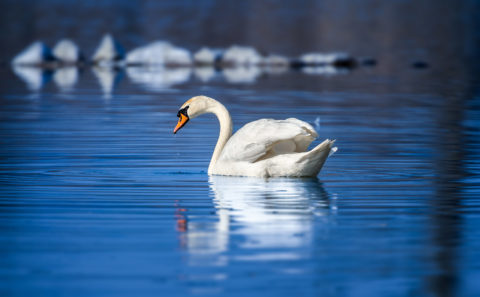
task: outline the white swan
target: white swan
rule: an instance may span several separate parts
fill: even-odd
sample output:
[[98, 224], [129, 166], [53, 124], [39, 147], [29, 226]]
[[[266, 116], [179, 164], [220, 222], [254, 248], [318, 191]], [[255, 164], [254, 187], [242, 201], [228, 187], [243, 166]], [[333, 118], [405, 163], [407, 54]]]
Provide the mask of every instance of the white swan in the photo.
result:
[[174, 130], [174, 134], [190, 120], [204, 113], [214, 113], [220, 122], [220, 133], [208, 169], [208, 175], [250, 176], [255, 177], [299, 177], [316, 176], [321, 169], [330, 152], [334, 152], [337, 148], [331, 148], [334, 141], [327, 139], [310, 151], [306, 151], [310, 144], [318, 135], [310, 124], [294, 118], [284, 120], [262, 119], [248, 123], [232, 136], [232, 122], [229, 112], [220, 102], [205, 96], [197, 96], [191, 98], [183, 104], [177, 114], [179, 120]]

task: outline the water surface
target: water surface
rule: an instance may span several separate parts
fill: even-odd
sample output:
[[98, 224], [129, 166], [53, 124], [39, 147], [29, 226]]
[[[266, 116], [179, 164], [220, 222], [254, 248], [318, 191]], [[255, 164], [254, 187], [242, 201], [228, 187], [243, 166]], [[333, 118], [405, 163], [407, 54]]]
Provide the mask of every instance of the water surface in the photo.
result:
[[[102, 17], [110, 2], [102, 2], [97, 12], [89, 0], [78, 6], [76, 20], [60, 1], [48, 2], [59, 10], [30, 2], [20, 10], [11, 2], [1, 3], [14, 12], [3, 16], [1, 24], [18, 37], [0, 46], [12, 55], [37, 38], [51, 42], [66, 36], [74, 38], [88, 54], [98, 40], [91, 35], [111, 30], [128, 48], [163, 37], [193, 50], [203, 45], [228, 46], [234, 43], [250, 44], [266, 52], [295, 55], [313, 50], [343, 50], [357, 57], [372, 56], [379, 61], [375, 67], [361, 67], [348, 71], [325, 68], [300, 71], [276, 71], [254, 68], [225, 70], [184, 68], [170, 70], [133, 68], [112, 70], [86, 67], [44, 72], [37, 69], [0, 67], [0, 296], [8, 296], [404, 296], [479, 296], [480, 278], [480, 113], [477, 18], [475, 1], [397, 1], [386, 4], [363, 1], [305, 1], [303, 8], [292, 5], [264, 5], [249, 1], [239, 7], [206, 1], [194, 13], [187, 5], [122, 1], [111, 16]], [[337, 139], [338, 152], [328, 159], [317, 179], [258, 179], [231, 177], [208, 177], [206, 172], [219, 130], [215, 117], [206, 115], [190, 121], [176, 136], [172, 134], [178, 108], [186, 100], [202, 93], [223, 102], [232, 113], [235, 129], [255, 119], [296, 117], [313, 124], [321, 135], [314, 145], [326, 138]], [[424, 60], [429, 67], [416, 70], [411, 63]]]
[[[216, 294], [243, 295], [261, 291], [266, 295], [387, 296], [421, 295], [444, 296], [473, 296], [478, 292], [480, 207], [478, 176], [479, 164], [478, 95], [454, 83], [444, 87], [445, 95], [437, 93], [436, 81], [418, 85], [414, 92], [402, 90], [403, 85], [388, 87], [388, 79], [377, 76], [373, 69], [359, 69], [349, 73], [327, 76], [288, 72], [275, 77], [263, 76], [249, 84], [232, 84], [221, 78], [217, 82], [203, 83], [193, 78], [180, 84], [152, 91], [121, 73], [112, 73], [121, 77], [109, 92], [104, 92], [101, 76], [87, 68], [68, 91], [53, 80], [33, 92], [7, 68], [1, 75], [11, 86], [2, 96], [1, 123], [1, 274], [3, 295], [20, 296], [35, 295], [159, 295], [166, 296]], [[206, 171], [218, 132], [218, 124], [212, 115], [196, 118], [176, 135], [172, 134], [178, 108], [187, 98], [200, 93], [218, 98], [230, 109], [236, 128], [260, 117], [284, 118], [293, 116], [311, 122], [319, 131], [320, 137], [337, 139], [338, 152], [328, 159], [317, 179], [259, 179], [228, 177], [208, 177]], [[421, 79], [430, 72], [406, 68], [411, 76]]]

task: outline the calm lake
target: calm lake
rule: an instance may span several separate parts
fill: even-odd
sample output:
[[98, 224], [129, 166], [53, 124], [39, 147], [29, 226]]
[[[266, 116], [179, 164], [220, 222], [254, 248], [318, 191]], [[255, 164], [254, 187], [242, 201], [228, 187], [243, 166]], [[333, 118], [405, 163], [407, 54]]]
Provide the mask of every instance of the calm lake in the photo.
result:
[[[12, 69], [4, 64], [0, 70], [0, 296], [306, 296], [478, 296], [480, 290], [480, 87], [478, 63], [464, 58], [472, 53], [478, 58], [478, 48], [464, 35], [435, 53], [416, 46], [415, 40], [425, 38], [424, 31], [409, 38], [399, 32], [406, 44], [403, 48], [391, 43], [392, 52], [371, 51], [378, 64], [351, 69], [316, 69], [276, 71], [256, 68], [219, 71], [207, 68], [153, 69], [132, 68], [116, 70], [86, 67], [44, 72], [37, 69]], [[266, 179], [208, 176], [206, 170], [218, 136], [218, 122], [211, 114], [191, 120], [177, 135], [172, 134], [178, 109], [189, 97], [202, 94], [218, 99], [230, 110], [235, 130], [256, 118], [299, 118], [312, 124], [320, 134], [314, 145], [327, 138], [336, 139], [337, 152], [327, 160], [317, 179]], [[417, 59], [428, 61], [426, 69], [411, 67]], [[300, 48], [279, 47], [287, 53], [302, 52]], [[445, 36], [456, 36], [456, 31], [445, 30]], [[366, 55], [367, 46], [356, 50]]]

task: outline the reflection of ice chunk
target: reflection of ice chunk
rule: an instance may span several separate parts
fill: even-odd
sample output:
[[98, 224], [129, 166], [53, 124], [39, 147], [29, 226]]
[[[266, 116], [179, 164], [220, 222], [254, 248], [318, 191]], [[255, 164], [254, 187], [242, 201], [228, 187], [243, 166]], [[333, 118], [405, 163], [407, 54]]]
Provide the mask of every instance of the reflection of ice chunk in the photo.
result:
[[258, 77], [261, 73], [261, 69], [255, 66], [243, 67], [244, 66], [241, 67], [226, 68], [223, 70], [223, 74], [226, 80], [230, 83], [251, 83], [255, 82]]
[[226, 50], [223, 56], [223, 62], [227, 64], [240, 65], [246, 66], [247, 65], [255, 65], [259, 64], [262, 60], [261, 56], [255, 49], [251, 47], [239, 46], [234, 45]]
[[345, 69], [339, 68], [332, 66], [307, 66], [302, 68], [302, 72], [303, 72], [310, 75], [335, 75], [344, 73], [348, 72]]
[[191, 73], [191, 69], [188, 67], [177, 67], [173, 68], [157, 67], [127, 67], [127, 74], [131, 81], [138, 84], [142, 85], [146, 88], [153, 91], [159, 91], [167, 89], [172, 86], [183, 83], [189, 80]]
[[123, 47], [109, 34], [106, 34], [101, 41], [92, 58], [92, 60], [96, 63], [108, 62], [112, 62], [120, 60], [124, 58], [125, 54]]
[[191, 56], [189, 51], [185, 49], [178, 47], [174, 46], [168, 42], [162, 41], [157, 41], [142, 47], [137, 48], [131, 51], [127, 55], [126, 60], [127, 64], [144, 65], [190, 65], [192, 62]]
[[43, 43], [38, 41], [32, 44], [25, 49], [16, 56], [14, 58], [12, 61], [12, 64], [17, 65], [28, 65], [32, 66], [35, 65], [39, 65], [46, 62], [54, 60], [53, 56], [50, 49]]
[[19, 66], [13, 66], [13, 70], [16, 75], [25, 82], [29, 90], [34, 91], [39, 91], [50, 78], [50, 73], [45, 71], [42, 69], [37, 67]]
[[326, 53], [328, 54], [320, 53], [308, 53], [301, 56], [299, 60], [300, 63], [306, 65], [325, 65], [340, 66], [344, 66], [349, 67], [354, 65], [354, 59], [346, 53]]
[[67, 63], [75, 63], [81, 60], [81, 54], [79, 49], [77, 45], [72, 41], [67, 39], [62, 39], [64, 40], [59, 41], [53, 49], [53, 56], [60, 61]]
[[204, 66], [206, 67], [196, 67], [194, 71], [195, 77], [199, 79], [199, 80], [203, 82], [207, 82], [211, 80], [215, 77], [216, 73], [215, 69], [212, 67], [208, 67]]
[[211, 49], [207, 47], [203, 47], [198, 51], [194, 54], [194, 59], [195, 63], [202, 65], [212, 65], [219, 61], [221, 59], [223, 52], [223, 50], [217, 49]]
[[77, 83], [78, 79], [78, 71], [77, 67], [69, 66], [71, 67], [63, 67], [56, 70], [53, 76], [53, 79], [55, 83], [61, 90], [66, 91], [73, 89], [73, 86]]
[[289, 68], [288, 66], [276, 65], [266, 65], [262, 67], [262, 69], [265, 73], [272, 74], [281, 74], [286, 72], [290, 69]]
[[121, 79], [122, 77], [119, 71], [115, 70], [114, 68], [106, 67], [93, 67], [92, 70], [94, 74], [97, 78], [100, 85], [105, 98], [110, 98], [115, 86], [116, 86]]

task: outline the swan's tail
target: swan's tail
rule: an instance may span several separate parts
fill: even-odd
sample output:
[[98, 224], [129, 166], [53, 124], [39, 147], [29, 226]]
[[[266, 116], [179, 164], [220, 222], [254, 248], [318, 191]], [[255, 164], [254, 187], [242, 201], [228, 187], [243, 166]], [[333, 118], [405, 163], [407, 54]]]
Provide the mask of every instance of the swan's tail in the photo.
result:
[[328, 157], [337, 151], [337, 147], [332, 147], [335, 141], [336, 140], [332, 140], [327, 139], [321, 143], [301, 157], [297, 162], [304, 164], [304, 168], [303, 173], [304, 176], [315, 176], [319, 173], [325, 162]]

